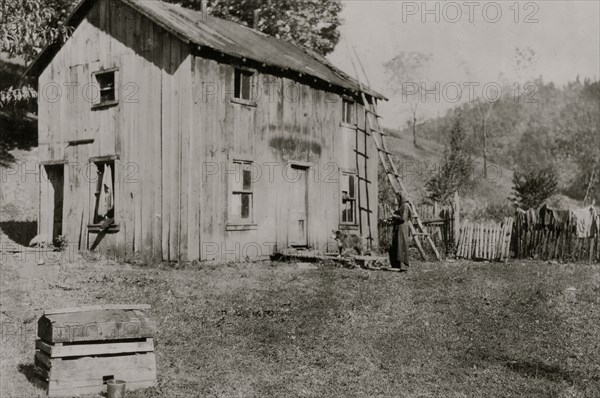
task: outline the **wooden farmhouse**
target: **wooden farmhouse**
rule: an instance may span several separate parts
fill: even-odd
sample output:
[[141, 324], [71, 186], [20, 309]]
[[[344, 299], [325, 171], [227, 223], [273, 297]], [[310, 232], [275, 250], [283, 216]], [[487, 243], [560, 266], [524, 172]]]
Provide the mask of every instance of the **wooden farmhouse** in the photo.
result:
[[320, 252], [333, 251], [332, 230], [341, 230], [377, 242], [377, 150], [366, 132], [361, 90], [372, 104], [385, 98], [334, 67], [319, 55], [288, 42], [271, 37], [247, 27], [161, 1], [135, 0], [82, 0], [67, 21], [74, 33], [64, 45], [46, 47], [27, 72], [39, 80], [39, 107], [40, 203], [38, 233], [50, 240], [62, 235], [77, 249], [127, 253], [136, 252], [169, 261], [204, 260], [231, 261], [306, 248]]

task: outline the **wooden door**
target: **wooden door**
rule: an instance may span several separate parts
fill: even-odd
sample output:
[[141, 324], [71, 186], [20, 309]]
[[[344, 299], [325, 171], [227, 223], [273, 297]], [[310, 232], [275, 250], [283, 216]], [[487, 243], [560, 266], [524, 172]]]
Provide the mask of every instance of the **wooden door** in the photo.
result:
[[292, 170], [289, 174], [287, 181], [289, 195], [288, 204], [289, 213], [288, 224], [288, 242], [290, 246], [308, 246], [308, 228], [307, 224], [308, 218], [308, 213], [307, 200], [308, 192], [307, 181], [308, 169], [296, 166], [292, 166]]

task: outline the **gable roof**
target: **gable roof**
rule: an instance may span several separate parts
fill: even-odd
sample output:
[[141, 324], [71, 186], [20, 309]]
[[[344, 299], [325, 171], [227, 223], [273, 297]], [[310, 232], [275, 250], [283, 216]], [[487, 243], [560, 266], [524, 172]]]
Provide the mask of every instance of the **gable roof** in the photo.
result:
[[[311, 51], [287, 41], [270, 36], [245, 26], [173, 4], [157, 0], [120, 0], [188, 44], [203, 47], [240, 59], [244, 58], [280, 68], [284, 70], [290, 70], [310, 76], [339, 87], [357, 92], [362, 91], [376, 98], [387, 100], [386, 97], [367, 87], [334, 66], [323, 57]], [[29, 67], [27, 74], [38, 76], [51, 61], [61, 46], [50, 45], [43, 50]], [[66, 21], [68, 25], [75, 26], [81, 22], [90, 8], [96, 0], [81, 0]]]

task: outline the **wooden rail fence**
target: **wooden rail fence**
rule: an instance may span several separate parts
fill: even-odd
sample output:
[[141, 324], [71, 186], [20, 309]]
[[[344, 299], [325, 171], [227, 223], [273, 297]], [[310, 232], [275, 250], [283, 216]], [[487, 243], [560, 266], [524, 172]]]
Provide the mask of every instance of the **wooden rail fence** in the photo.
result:
[[504, 219], [503, 223], [491, 222], [476, 223], [470, 222], [464, 222], [461, 226], [456, 255], [457, 258], [486, 260], [494, 260], [503, 261], [509, 258], [510, 252], [510, 247], [513, 223], [513, 218], [509, 217]]
[[590, 237], [579, 237], [577, 231], [576, 220], [572, 217], [560, 223], [545, 223], [541, 219], [532, 217], [524, 211], [518, 211], [516, 217], [514, 246], [515, 256], [519, 258], [530, 258], [546, 260], [575, 261], [581, 261], [596, 262], [600, 261], [600, 237], [598, 233], [598, 226], [600, 219], [597, 214], [594, 226], [591, 230]]

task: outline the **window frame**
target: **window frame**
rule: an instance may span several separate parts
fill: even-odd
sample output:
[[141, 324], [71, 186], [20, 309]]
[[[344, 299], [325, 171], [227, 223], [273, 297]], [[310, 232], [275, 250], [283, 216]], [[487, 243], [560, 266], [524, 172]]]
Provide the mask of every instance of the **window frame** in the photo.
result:
[[[340, 170], [340, 185], [339, 189], [340, 195], [340, 226], [353, 227], [358, 227], [358, 173], [354, 170]], [[348, 201], [352, 202], [351, 210], [352, 208], [352, 221], [344, 220], [344, 212], [347, 211], [344, 201]], [[350, 196], [350, 177], [352, 177], [353, 184], [353, 196]], [[348, 198], [344, 199], [343, 195], [346, 184], [348, 191]]]
[[357, 123], [357, 109], [356, 102], [352, 99], [346, 97], [342, 97], [342, 120], [340, 124], [354, 127]]
[[[231, 231], [247, 230], [256, 229], [254, 208], [255, 200], [255, 181], [253, 180], [252, 169], [253, 161], [244, 159], [234, 159], [230, 162], [234, 169], [234, 173], [227, 171], [227, 219], [226, 230]], [[248, 211], [250, 215], [246, 218], [242, 218], [243, 196], [249, 196]], [[239, 196], [242, 198], [240, 202], [240, 217], [235, 217], [233, 210], [235, 196]], [[250, 171], [248, 179], [249, 187], [244, 186], [244, 171]], [[240, 178], [239, 184], [235, 179]]]
[[[100, 94], [98, 100], [91, 104], [92, 109], [101, 109], [118, 105], [119, 101], [118, 89], [119, 75], [119, 68], [115, 67], [113, 68], [101, 69], [92, 73], [92, 84], [95, 84], [98, 88]], [[103, 89], [98, 77], [106, 74], [112, 74], [113, 78], [113, 85], [111, 89], [110, 89], [113, 93], [113, 99], [102, 101], [102, 90], [108, 91], [107, 89]]]
[[[257, 71], [248, 68], [240, 67], [234, 67], [233, 88], [233, 94], [231, 98], [231, 102], [243, 105], [255, 107], [257, 106], [257, 102], [253, 99], [252, 94], [253, 94], [252, 89], [255, 85], [257, 73]], [[244, 91], [243, 82], [245, 81], [242, 77], [246, 75], [248, 84], [247, 91], [247, 96], [244, 95]]]
[[[90, 221], [88, 224], [88, 232], [98, 233], [103, 231], [110, 232], [118, 232], [120, 229], [120, 225], [118, 222], [118, 208], [119, 186], [118, 182], [120, 177], [119, 168], [119, 156], [102, 156], [100, 157], [94, 157], [89, 159], [89, 163], [95, 166], [89, 170], [96, 170], [96, 179], [89, 175], [90, 187], [90, 197], [92, 201], [90, 208]], [[110, 164], [112, 170], [113, 196], [113, 222], [106, 228], [102, 228], [104, 220], [97, 220], [97, 214], [100, 197], [100, 191], [103, 178], [99, 175], [100, 167], [107, 164]]]

